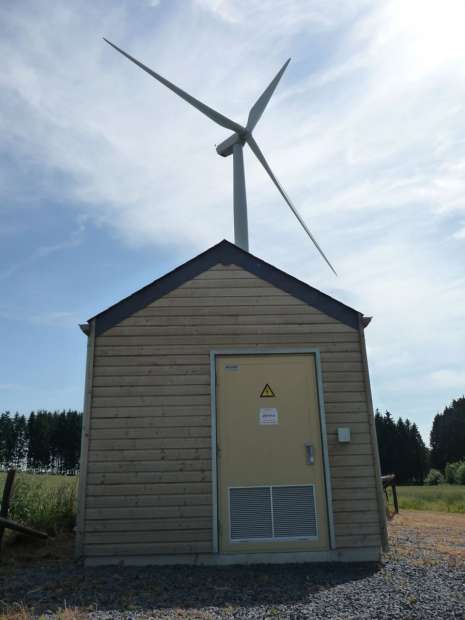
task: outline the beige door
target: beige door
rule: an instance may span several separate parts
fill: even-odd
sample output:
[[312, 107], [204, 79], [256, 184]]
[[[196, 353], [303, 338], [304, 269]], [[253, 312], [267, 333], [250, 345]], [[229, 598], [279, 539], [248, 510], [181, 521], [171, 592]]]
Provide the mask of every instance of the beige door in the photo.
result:
[[262, 552], [328, 550], [328, 533], [323, 461], [316, 376], [315, 357], [311, 354], [258, 355], [218, 356], [216, 365], [217, 377], [218, 510], [219, 522], [219, 544], [221, 552]]

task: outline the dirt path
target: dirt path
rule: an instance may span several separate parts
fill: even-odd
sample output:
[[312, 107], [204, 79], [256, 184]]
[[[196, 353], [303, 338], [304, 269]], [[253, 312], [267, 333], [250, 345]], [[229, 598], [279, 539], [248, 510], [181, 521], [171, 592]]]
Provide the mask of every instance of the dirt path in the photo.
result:
[[457, 565], [465, 565], [465, 514], [458, 514], [438, 512], [414, 511], [403, 511], [389, 523], [389, 536], [392, 553], [410, 557], [416, 561], [433, 562], [444, 560]]

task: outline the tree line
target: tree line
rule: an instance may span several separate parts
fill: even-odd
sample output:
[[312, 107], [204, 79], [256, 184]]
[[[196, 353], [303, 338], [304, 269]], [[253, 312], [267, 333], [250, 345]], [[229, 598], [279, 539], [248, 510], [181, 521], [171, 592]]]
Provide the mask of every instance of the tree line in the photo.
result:
[[377, 410], [375, 414], [375, 419], [382, 475], [396, 473], [397, 483], [422, 483], [429, 470], [429, 451], [426, 447], [415, 423], [411, 423], [408, 419], [404, 420], [400, 417], [396, 422], [388, 410], [383, 415]]
[[0, 467], [5, 468], [13, 467], [35, 471], [48, 471], [56, 473], [76, 473], [79, 467], [82, 415], [79, 411], [53, 411], [40, 410], [31, 412], [29, 416], [21, 415], [17, 413], [13, 414], [7, 411], [0, 414]]
[[375, 419], [382, 474], [395, 474], [399, 483], [423, 483], [429, 472], [438, 471], [434, 475], [438, 480], [443, 479], [450, 482], [462, 480], [456, 471], [465, 458], [465, 397], [462, 396], [447, 406], [442, 413], [438, 413], [434, 418], [430, 438], [430, 450], [426, 447], [415, 423], [399, 418], [395, 421], [388, 410], [383, 414], [376, 410]]

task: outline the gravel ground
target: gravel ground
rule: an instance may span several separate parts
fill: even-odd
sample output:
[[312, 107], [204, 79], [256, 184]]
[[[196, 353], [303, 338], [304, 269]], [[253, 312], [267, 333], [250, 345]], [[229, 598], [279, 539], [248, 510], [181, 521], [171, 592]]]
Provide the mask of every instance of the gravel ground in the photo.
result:
[[215, 619], [220, 618], [288, 618], [335, 619], [434, 618], [438, 620], [453, 618], [465, 619], [465, 515], [448, 515], [406, 512], [394, 519], [390, 527], [391, 549], [380, 564], [317, 564], [218, 568], [204, 567], [84, 568], [66, 559], [42, 558], [41, 562], [32, 564], [19, 563], [14, 567], [7, 561], [0, 570], [0, 599], [7, 608], [19, 603], [39, 614], [53, 615], [60, 607], [77, 608], [75, 617], [97, 620], [149, 618]]

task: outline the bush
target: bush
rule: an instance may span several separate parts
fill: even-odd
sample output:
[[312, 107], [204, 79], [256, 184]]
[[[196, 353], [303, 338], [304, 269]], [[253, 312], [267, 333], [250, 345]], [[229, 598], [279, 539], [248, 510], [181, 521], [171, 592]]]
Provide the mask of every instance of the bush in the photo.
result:
[[441, 484], [444, 482], [444, 478], [440, 471], [436, 469], [431, 469], [425, 479], [425, 484], [430, 485], [436, 485]]
[[458, 483], [457, 478], [457, 470], [459, 467], [461, 463], [459, 462], [456, 462], [452, 463], [447, 463], [446, 467], [445, 468], [445, 478], [446, 482], [450, 484], [454, 484]]
[[456, 470], [455, 476], [457, 484], [465, 485], [465, 461], [464, 461], [457, 463], [458, 466]]

